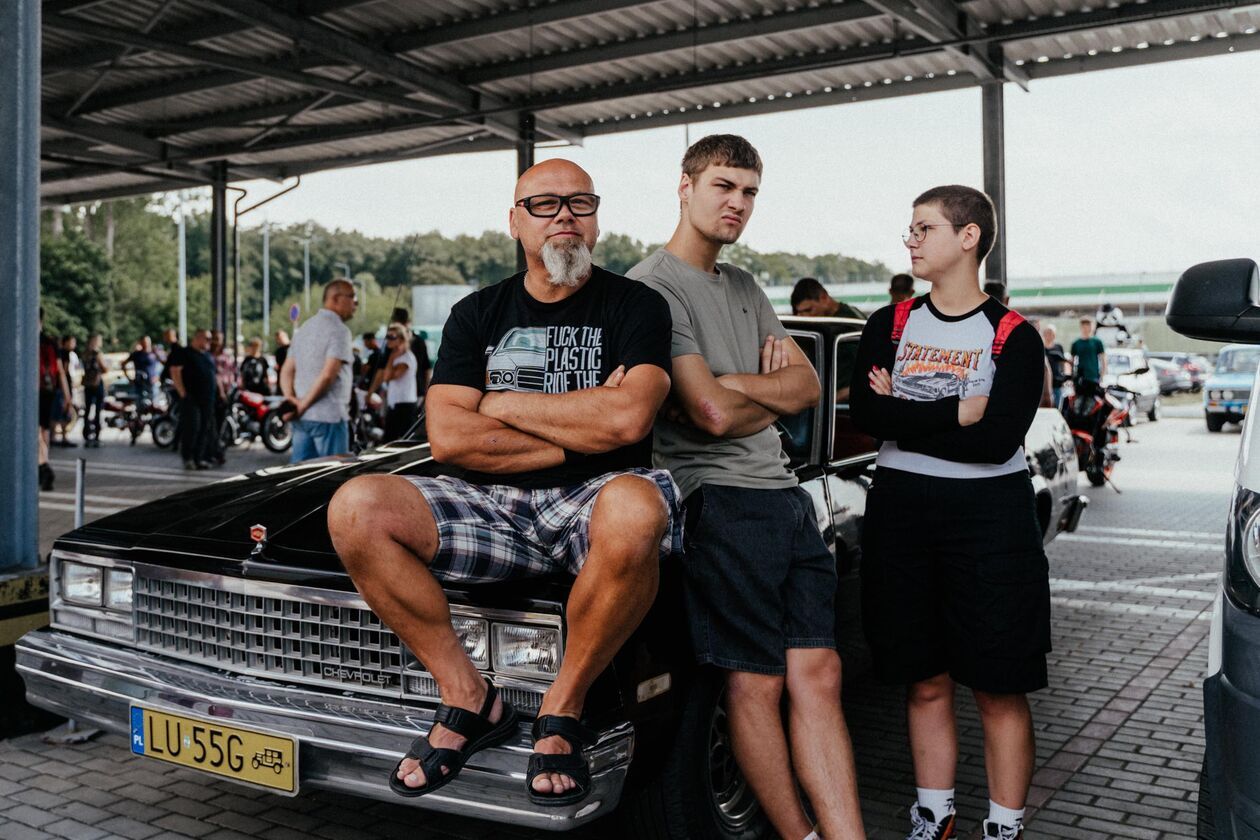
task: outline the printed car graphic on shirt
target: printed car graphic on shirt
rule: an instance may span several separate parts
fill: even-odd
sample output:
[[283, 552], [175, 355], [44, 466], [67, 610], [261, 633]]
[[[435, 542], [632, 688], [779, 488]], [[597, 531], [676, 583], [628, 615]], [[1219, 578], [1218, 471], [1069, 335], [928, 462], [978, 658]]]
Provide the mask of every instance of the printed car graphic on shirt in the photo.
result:
[[905, 376], [898, 376], [894, 386], [895, 396], [927, 401], [936, 400], [955, 395], [965, 397], [967, 381], [954, 374], [942, 371], [935, 372]]
[[489, 354], [486, 370], [486, 390], [543, 391], [546, 359], [547, 329], [538, 327], [517, 327], [508, 331]]

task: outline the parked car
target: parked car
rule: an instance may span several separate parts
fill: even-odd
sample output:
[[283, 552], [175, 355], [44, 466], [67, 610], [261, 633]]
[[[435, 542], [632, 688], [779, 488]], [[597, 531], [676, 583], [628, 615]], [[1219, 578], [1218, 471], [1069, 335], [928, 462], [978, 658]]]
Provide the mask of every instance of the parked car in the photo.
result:
[[[1251, 840], [1260, 836], [1260, 706], [1260, 439], [1253, 414], [1243, 413], [1237, 417], [1244, 427], [1235, 472], [1235, 486], [1225, 532], [1224, 570], [1214, 603], [1209, 638], [1207, 675], [1203, 683], [1205, 746], [1198, 796], [1197, 835], [1200, 840]], [[1249, 258], [1199, 264], [1184, 272], [1175, 285], [1165, 314], [1169, 326], [1183, 335], [1202, 340], [1245, 342], [1223, 348], [1215, 376], [1234, 376], [1250, 392], [1256, 385], [1260, 337], [1260, 306], [1254, 291], [1260, 281], [1260, 268]], [[1204, 389], [1210, 391], [1217, 387], [1210, 381]]]
[[1158, 378], [1148, 365], [1144, 351], [1136, 348], [1119, 348], [1109, 347], [1106, 351], [1106, 360], [1107, 372], [1102, 381], [1103, 385], [1117, 384], [1133, 392], [1134, 405], [1130, 412], [1130, 418], [1140, 413], [1153, 422], [1159, 419], [1161, 406], [1160, 399], [1161, 392]]
[[1157, 351], [1146, 351], [1147, 358], [1171, 362], [1185, 371], [1190, 377], [1193, 392], [1199, 392], [1212, 370], [1212, 364], [1206, 357], [1200, 354], [1185, 352]]
[[[30, 702], [92, 726], [128, 735], [133, 752], [285, 795], [316, 788], [536, 828], [566, 830], [618, 810], [617, 824], [632, 838], [758, 838], [771, 831], [729, 750], [720, 673], [696, 666], [687, 645], [677, 563], [663, 564], [659, 596], [648, 616], [590, 690], [584, 717], [599, 736], [587, 753], [593, 780], [591, 796], [574, 806], [547, 808], [531, 805], [522, 780], [531, 746], [529, 723], [564, 657], [568, 576], [507, 584], [446, 587], [455, 626], [469, 656], [526, 718], [514, 740], [478, 753], [440, 795], [400, 800], [383, 782], [412, 738], [431, 725], [439, 696], [433, 678], [361, 599], [334, 552], [326, 528], [326, 504], [345, 480], [367, 473], [434, 474], [449, 469], [432, 461], [427, 444], [403, 441], [362, 454], [270, 468], [162, 499], [95, 521], [56, 540], [50, 559], [51, 628], [28, 633], [15, 647]], [[782, 445], [809, 495], [842, 579], [836, 622], [847, 652], [860, 643], [853, 576], [859, 573], [860, 533], [876, 442], [854, 428], [848, 416], [848, 387], [862, 321], [790, 318], [783, 321], [825, 384], [819, 405], [779, 422]], [[1074, 529], [1087, 502], [1078, 492], [1076, 458], [1066, 424], [1054, 409], [1040, 409], [1026, 444], [1044, 540]]]
[[1161, 395], [1166, 396], [1194, 390], [1193, 383], [1189, 372], [1175, 363], [1156, 358], [1148, 358], [1148, 364], [1157, 377]]
[[1206, 425], [1210, 432], [1220, 432], [1226, 422], [1242, 423], [1247, 413], [1255, 374], [1260, 365], [1260, 348], [1243, 344], [1232, 344], [1224, 347], [1219, 355], [1215, 369], [1206, 382], [1203, 393]]

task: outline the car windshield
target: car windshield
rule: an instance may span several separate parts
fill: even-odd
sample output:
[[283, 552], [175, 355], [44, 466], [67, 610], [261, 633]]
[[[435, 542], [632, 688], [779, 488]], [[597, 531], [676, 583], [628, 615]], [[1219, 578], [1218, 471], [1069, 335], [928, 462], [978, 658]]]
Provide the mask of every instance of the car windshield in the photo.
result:
[[1260, 364], [1260, 348], [1246, 348], [1221, 352], [1216, 369], [1217, 373], [1254, 373]]
[[512, 350], [519, 349], [545, 349], [545, 332], [538, 330], [522, 330], [511, 337], [504, 349]]

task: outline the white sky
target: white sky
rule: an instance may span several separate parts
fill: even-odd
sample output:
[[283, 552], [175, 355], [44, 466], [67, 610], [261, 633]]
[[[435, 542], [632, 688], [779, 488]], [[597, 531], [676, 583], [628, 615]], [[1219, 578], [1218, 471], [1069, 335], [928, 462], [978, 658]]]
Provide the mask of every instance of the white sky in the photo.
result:
[[[1203, 260], [1258, 255], [1260, 128], [1260, 52], [1232, 55], [1034, 81], [1028, 94], [1009, 84], [1006, 90], [1008, 272], [1011, 277], [1146, 271], [1179, 271]], [[761, 195], [743, 241], [762, 251], [837, 252], [906, 268], [898, 233], [908, 224], [912, 199], [922, 190], [945, 182], [982, 186], [980, 90], [974, 89], [693, 124], [690, 138], [721, 132], [741, 133], [757, 145], [765, 165]], [[316, 221], [326, 226], [391, 237], [435, 229], [447, 235], [505, 229], [515, 176], [514, 152], [449, 156], [306, 175], [300, 188], [257, 211], [271, 222]], [[687, 133], [679, 126], [588, 139], [585, 147], [539, 151], [538, 157], [565, 156], [588, 169], [602, 198], [601, 229], [659, 243], [669, 236], [677, 216], [675, 190]], [[243, 184], [258, 198], [276, 190], [274, 183]]]

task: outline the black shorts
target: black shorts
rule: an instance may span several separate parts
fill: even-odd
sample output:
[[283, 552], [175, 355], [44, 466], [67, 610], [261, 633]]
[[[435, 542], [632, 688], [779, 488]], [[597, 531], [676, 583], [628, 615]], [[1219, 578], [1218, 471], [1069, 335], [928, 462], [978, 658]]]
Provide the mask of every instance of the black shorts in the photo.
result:
[[39, 392], [39, 427], [42, 429], [51, 429], [52, 425], [52, 411], [56, 392], [41, 389]]
[[862, 586], [863, 622], [878, 678], [889, 683], [911, 684], [947, 672], [959, 684], [990, 693], [1027, 693], [1047, 686], [1046, 654], [1050, 651], [1050, 601], [1047, 559], [1043, 549], [1031, 481], [1026, 471], [982, 480], [940, 478], [879, 467], [868, 495], [863, 527]]
[[786, 671], [786, 650], [801, 648], [835, 648], [835, 595], [837, 579], [834, 558], [818, 530], [814, 505], [808, 493], [801, 488], [753, 489], [705, 485], [688, 496], [683, 561], [689, 625], [697, 661], [734, 671], [781, 675]]

